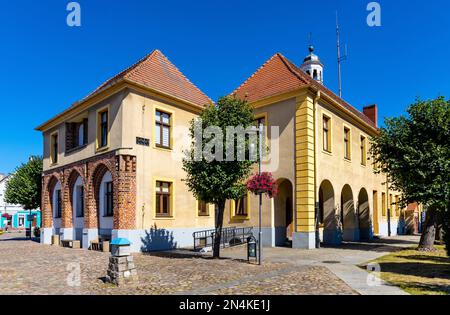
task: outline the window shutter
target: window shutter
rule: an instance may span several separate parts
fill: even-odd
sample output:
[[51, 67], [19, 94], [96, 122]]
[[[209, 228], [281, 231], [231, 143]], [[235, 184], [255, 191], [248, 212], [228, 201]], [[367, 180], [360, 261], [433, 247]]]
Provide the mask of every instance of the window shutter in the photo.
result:
[[66, 151], [72, 149], [74, 146], [74, 124], [72, 123], [66, 123]]
[[155, 131], [155, 138], [156, 144], [161, 145], [162, 145], [161, 138], [161, 132], [160, 128], [161, 128], [159, 124], [156, 124]]
[[163, 129], [163, 141], [162, 143], [164, 147], [170, 147], [170, 127], [166, 126], [164, 126]]

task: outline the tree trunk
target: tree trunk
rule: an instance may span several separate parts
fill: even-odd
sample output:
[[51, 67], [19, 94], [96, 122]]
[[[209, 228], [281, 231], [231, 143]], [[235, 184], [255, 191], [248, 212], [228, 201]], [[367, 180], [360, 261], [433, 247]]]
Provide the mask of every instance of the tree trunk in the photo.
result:
[[445, 243], [446, 247], [447, 254], [450, 258], [450, 203], [449, 206], [445, 212], [444, 211], [443, 220], [443, 239]]
[[425, 251], [430, 251], [435, 250], [434, 245], [436, 235], [437, 225], [437, 213], [435, 207], [430, 207], [426, 213], [426, 218], [424, 226], [422, 230], [422, 234], [418, 250]]
[[223, 222], [225, 206], [225, 201], [221, 201], [216, 204], [217, 208], [216, 215], [216, 228], [214, 241], [213, 252], [213, 256], [216, 260], [220, 258], [220, 250], [222, 235]]
[[437, 212], [436, 223], [436, 231], [435, 244], [437, 243], [442, 244], [444, 240], [443, 235], [443, 216], [441, 212], [439, 212], [441, 211]]

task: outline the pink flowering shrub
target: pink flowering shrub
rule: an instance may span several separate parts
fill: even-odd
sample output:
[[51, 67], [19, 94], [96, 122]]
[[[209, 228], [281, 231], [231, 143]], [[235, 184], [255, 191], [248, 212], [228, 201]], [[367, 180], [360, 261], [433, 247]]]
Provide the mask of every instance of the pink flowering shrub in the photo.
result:
[[273, 177], [272, 173], [264, 172], [263, 173], [254, 175], [248, 182], [246, 186], [249, 191], [257, 195], [261, 194], [265, 194], [271, 198], [277, 197], [278, 192], [278, 188], [275, 180]]

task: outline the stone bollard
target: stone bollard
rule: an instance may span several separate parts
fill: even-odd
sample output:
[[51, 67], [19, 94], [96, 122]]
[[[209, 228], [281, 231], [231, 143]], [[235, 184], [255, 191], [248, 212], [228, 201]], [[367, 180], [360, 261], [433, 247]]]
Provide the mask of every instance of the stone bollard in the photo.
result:
[[111, 283], [118, 286], [132, 282], [138, 281], [137, 271], [134, 262], [133, 258], [130, 253], [130, 246], [131, 244], [129, 240], [121, 238], [112, 241], [111, 243], [112, 255], [109, 261], [109, 268], [107, 273], [106, 282]]

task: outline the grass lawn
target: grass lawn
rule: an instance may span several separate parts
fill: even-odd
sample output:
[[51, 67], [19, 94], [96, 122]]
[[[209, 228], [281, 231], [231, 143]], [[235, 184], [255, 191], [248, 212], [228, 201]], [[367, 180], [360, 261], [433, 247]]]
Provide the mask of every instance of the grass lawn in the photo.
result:
[[435, 252], [420, 252], [413, 249], [404, 250], [392, 253], [388, 255], [372, 261], [378, 263], [381, 267], [381, 278], [387, 282], [396, 286], [413, 295], [450, 295], [450, 260], [447, 256], [443, 246], [435, 246], [439, 250]]

